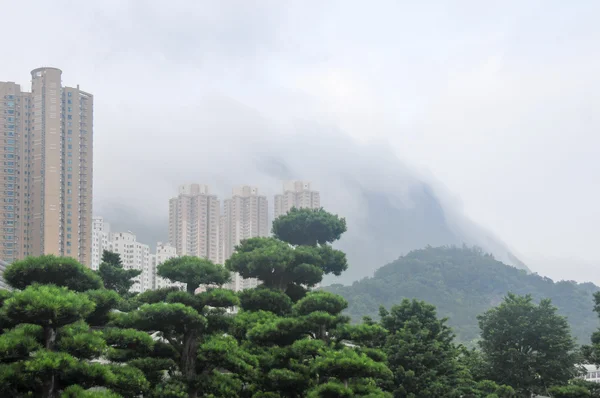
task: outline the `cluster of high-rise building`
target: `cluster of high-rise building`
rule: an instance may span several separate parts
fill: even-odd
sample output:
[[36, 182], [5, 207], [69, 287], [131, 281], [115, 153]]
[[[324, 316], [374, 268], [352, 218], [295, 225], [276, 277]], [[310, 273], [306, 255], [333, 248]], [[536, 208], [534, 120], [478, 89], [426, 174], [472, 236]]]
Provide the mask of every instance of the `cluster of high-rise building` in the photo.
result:
[[77, 87], [63, 86], [61, 69], [46, 67], [31, 71], [31, 91], [24, 91], [18, 83], [0, 81], [0, 135], [4, 143], [0, 147], [0, 158], [3, 166], [0, 170], [3, 186], [0, 192], [2, 232], [0, 236], [0, 259], [8, 263], [32, 255], [50, 254], [73, 257], [85, 264], [90, 264], [92, 225], [93, 129], [93, 96]]
[[[124, 267], [142, 271], [133, 290], [142, 291], [173, 285], [155, 274], [157, 265], [173, 257], [187, 255], [198, 256], [222, 264], [233, 254], [236, 245], [246, 238], [267, 236], [271, 233], [268, 199], [254, 186], [241, 186], [233, 189], [231, 197], [221, 202], [206, 185], [190, 184], [181, 186], [177, 196], [169, 201], [168, 242], [157, 244], [156, 251], [151, 253], [149, 245], [138, 242], [135, 234], [128, 232], [112, 232], [109, 225], [100, 217], [92, 217], [93, 145], [93, 96], [78, 87], [63, 86], [61, 69], [45, 67], [31, 70], [31, 90], [26, 92], [18, 83], [0, 81], [0, 135], [4, 143], [0, 147], [0, 158], [3, 166], [0, 170], [3, 187], [0, 191], [1, 212], [0, 257], [0, 269], [14, 260], [47, 254], [72, 257], [94, 269], [98, 269], [104, 249], [120, 253]], [[310, 183], [302, 181], [292, 181], [284, 184], [283, 192], [274, 197], [274, 217], [284, 214], [293, 207], [319, 208], [320, 204], [319, 192], [311, 190]], [[256, 286], [257, 281], [243, 279], [235, 275], [229, 288], [237, 290]]]
[[[158, 243], [156, 253], [151, 253], [148, 245], [137, 242], [135, 235], [130, 232], [111, 232], [108, 224], [98, 217], [94, 218], [93, 229], [91, 263], [92, 268], [97, 268], [100, 263], [103, 250], [109, 250], [120, 254], [124, 267], [142, 270], [134, 289], [140, 291], [170, 286], [170, 282], [156, 275], [156, 267], [166, 260], [178, 256], [190, 255], [205, 258], [222, 265], [233, 253], [236, 247], [242, 240], [254, 237], [266, 237], [271, 233], [268, 200], [265, 195], [260, 194], [257, 187], [245, 185], [234, 188], [231, 197], [224, 200], [222, 204], [218, 197], [211, 193], [209, 186], [198, 184], [180, 185], [178, 195], [169, 201], [169, 243]], [[284, 214], [294, 207], [303, 208], [320, 208], [319, 192], [311, 190], [310, 183], [303, 181], [284, 182], [283, 193], [274, 196], [274, 217]], [[256, 286], [258, 282], [253, 279], [244, 279], [235, 274], [227, 287], [237, 291]]]

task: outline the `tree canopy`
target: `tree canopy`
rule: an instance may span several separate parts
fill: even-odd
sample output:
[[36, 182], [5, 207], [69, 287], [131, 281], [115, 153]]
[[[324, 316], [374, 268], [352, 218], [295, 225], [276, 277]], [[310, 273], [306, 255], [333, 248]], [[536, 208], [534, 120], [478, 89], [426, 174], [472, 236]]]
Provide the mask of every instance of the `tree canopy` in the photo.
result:
[[[469, 349], [457, 343], [448, 319], [439, 316], [435, 306], [419, 299], [400, 299], [388, 307], [380, 306], [376, 316], [365, 316], [356, 324], [345, 314], [356, 298], [349, 300], [331, 291], [313, 288], [327, 274], [340, 274], [347, 266], [345, 254], [330, 246], [345, 230], [345, 220], [322, 210], [293, 210], [274, 222], [275, 237], [243, 240], [225, 266], [187, 255], [159, 264], [157, 274], [175, 283], [172, 287], [134, 294], [129, 291], [139, 273], [123, 269], [119, 255], [105, 251], [101, 268], [96, 274], [74, 260], [47, 256], [15, 262], [6, 269], [7, 280], [16, 291], [0, 291], [0, 396], [166, 398], [384, 397], [415, 398], [423, 397], [500, 398], [529, 397], [531, 393], [542, 393], [557, 397], [599, 397], [598, 385], [579, 379], [578, 361], [584, 359], [597, 364], [600, 331], [592, 335], [591, 344], [578, 353], [567, 322], [547, 298], [538, 303], [530, 296], [510, 293], [478, 316], [480, 332], [478, 348]], [[411, 253], [407, 264], [411, 271], [399, 273], [424, 289], [441, 274], [459, 270], [467, 262], [480, 262], [504, 276], [496, 261], [474, 249], [427, 249], [415, 257]], [[238, 292], [221, 288], [230, 280], [230, 271], [261, 280], [259, 287]], [[466, 281], [452, 275], [455, 286], [488, 288], [476, 275]], [[384, 268], [386, 287], [396, 289], [397, 274]], [[419, 266], [439, 274], [426, 280], [419, 272]], [[371, 292], [383, 300], [390, 292]], [[600, 294], [596, 294], [596, 311], [600, 313]], [[436, 283], [430, 289], [439, 289], [445, 285]]]

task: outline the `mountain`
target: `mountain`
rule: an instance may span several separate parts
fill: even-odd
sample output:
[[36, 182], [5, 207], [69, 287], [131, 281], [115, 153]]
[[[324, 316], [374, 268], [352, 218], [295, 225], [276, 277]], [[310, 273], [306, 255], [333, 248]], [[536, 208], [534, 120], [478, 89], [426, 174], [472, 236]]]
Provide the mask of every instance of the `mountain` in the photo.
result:
[[378, 269], [373, 277], [360, 280], [350, 286], [332, 285], [325, 288], [346, 298], [349, 303], [348, 313], [355, 321], [366, 315], [376, 318], [380, 304], [388, 308], [406, 298], [414, 298], [426, 301], [436, 306], [440, 316], [449, 318], [449, 322], [460, 341], [470, 342], [480, 335], [476, 316], [498, 304], [508, 292], [524, 295], [531, 294], [535, 299], [550, 298], [561, 314], [567, 317], [574, 335], [580, 344], [588, 343], [591, 335], [599, 326], [593, 310], [593, 293], [600, 289], [592, 283], [579, 284], [572, 281], [555, 282], [548, 278], [506, 265], [478, 248], [442, 246], [415, 250]]
[[[253, 184], [268, 198], [272, 210], [273, 195], [281, 192], [283, 180], [300, 179], [311, 181], [313, 189], [320, 191], [322, 207], [347, 219], [348, 229], [337, 246], [348, 254], [350, 269], [339, 278], [328, 279], [327, 283], [350, 283], [373, 274], [377, 267], [396, 259], [398, 255], [429, 245], [462, 245], [479, 246], [507, 264], [525, 268], [514, 253], [497, 237], [479, 226], [462, 212], [460, 204], [435, 178], [411, 167], [385, 142], [360, 142], [335, 128], [306, 121], [297, 121], [280, 125], [241, 104], [225, 99], [213, 98], [193, 110], [199, 119], [192, 131], [173, 131], [172, 145], [157, 145], [159, 152], [136, 157], [136, 167], [116, 167], [121, 148], [111, 146], [111, 159], [96, 163], [94, 212], [109, 221], [114, 231], [132, 230], [141, 242], [154, 246], [157, 240], [166, 241], [168, 237], [168, 200], [177, 194], [177, 185], [193, 182], [207, 184], [221, 200], [230, 197], [232, 187], [242, 184]], [[181, 145], [193, 138], [203, 145]], [[164, 137], [161, 130], [147, 136]], [[130, 163], [131, 154], [127, 152], [121, 155]]]

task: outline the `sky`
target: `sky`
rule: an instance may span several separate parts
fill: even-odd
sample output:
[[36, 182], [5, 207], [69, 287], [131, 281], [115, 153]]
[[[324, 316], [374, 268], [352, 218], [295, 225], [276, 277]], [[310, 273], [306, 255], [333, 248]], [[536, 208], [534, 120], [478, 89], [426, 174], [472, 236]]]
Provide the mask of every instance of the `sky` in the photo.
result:
[[[598, 1], [508, 0], [500, 2], [462, 1], [290, 1], [272, 0], [211, 2], [196, 0], [122, 0], [86, 1], [0, 0], [4, 37], [0, 59], [0, 81], [14, 81], [29, 88], [30, 70], [44, 65], [63, 69], [63, 83], [94, 93], [95, 174], [94, 189], [96, 214], [118, 203], [128, 203], [139, 216], [164, 220], [166, 201], [181, 183], [218, 181], [217, 191], [228, 184], [245, 182], [238, 166], [249, 152], [258, 153], [276, 136], [279, 140], [298, 128], [331, 130], [349, 136], [361, 145], [378, 144], [394, 153], [408, 168], [439, 183], [465, 215], [501, 238], [532, 270], [554, 278], [600, 281], [598, 244], [600, 220], [600, 160], [597, 155], [600, 142], [600, 27], [596, 26], [600, 8]], [[295, 148], [281, 146], [281, 156]], [[346, 155], [360, 157], [360, 150]]]

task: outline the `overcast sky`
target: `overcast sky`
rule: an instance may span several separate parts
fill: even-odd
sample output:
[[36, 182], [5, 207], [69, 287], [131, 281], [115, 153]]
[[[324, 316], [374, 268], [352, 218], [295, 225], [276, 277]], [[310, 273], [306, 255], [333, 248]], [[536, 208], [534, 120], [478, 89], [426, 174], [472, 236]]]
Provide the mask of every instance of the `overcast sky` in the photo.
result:
[[[469, 217], [497, 234], [536, 271], [556, 278], [597, 279], [587, 275], [598, 274], [600, 226], [600, 52], [599, 1], [462, 1], [258, 1], [138, 0], [68, 1], [0, 0], [0, 25], [4, 34], [0, 59], [0, 80], [16, 81], [29, 90], [30, 70], [44, 65], [62, 68], [64, 85], [78, 85], [95, 95], [95, 209], [120, 201], [133, 202], [145, 214], [157, 214], [183, 177], [220, 173], [218, 169], [189, 172], [195, 163], [180, 159], [200, 154], [211, 132], [220, 132], [218, 125], [206, 125], [196, 109], [216, 97], [236, 102], [282, 129], [297, 119], [331, 126], [361, 141], [382, 140], [410, 165], [442, 182]], [[232, 143], [239, 134], [246, 146], [261, 127], [247, 128], [240, 121], [223, 141]]]

